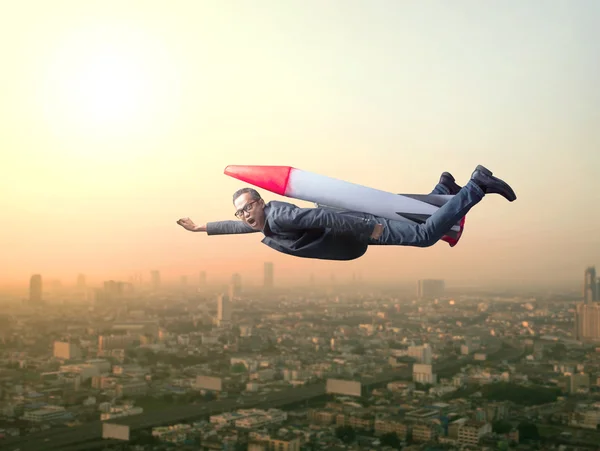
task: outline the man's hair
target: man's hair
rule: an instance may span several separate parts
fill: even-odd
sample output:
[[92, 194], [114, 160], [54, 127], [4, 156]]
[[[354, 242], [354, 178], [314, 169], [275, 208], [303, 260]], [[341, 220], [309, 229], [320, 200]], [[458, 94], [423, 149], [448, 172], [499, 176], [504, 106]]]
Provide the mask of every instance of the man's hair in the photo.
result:
[[252, 200], [258, 200], [262, 199], [259, 193], [255, 189], [247, 187], [248, 188], [243, 188], [236, 191], [233, 195], [233, 204], [237, 198], [243, 194], [248, 193], [250, 194]]

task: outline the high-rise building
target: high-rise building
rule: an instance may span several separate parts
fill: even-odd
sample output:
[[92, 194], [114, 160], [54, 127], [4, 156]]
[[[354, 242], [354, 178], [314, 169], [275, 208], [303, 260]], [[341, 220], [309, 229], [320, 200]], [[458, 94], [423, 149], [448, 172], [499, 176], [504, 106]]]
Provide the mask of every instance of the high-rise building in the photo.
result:
[[153, 290], [157, 290], [160, 288], [160, 284], [161, 280], [160, 277], [160, 273], [158, 270], [154, 270], [152, 271], [151, 272], [151, 285]]
[[418, 363], [425, 364], [432, 364], [432, 348], [427, 343], [422, 346], [409, 346], [408, 351], [408, 356], [416, 359]]
[[235, 273], [232, 275], [231, 284], [231, 298], [239, 296], [241, 292], [242, 288], [242, 281], [241, 276], [239, 273]]
[[576, 340], [588, 342], [589, 341], [595, 342], [600, 341], [600, 303], [587, 303], [583, 302], [576, 305], [574, 332]]
[[200, 287], [204, 288], [206, 285], [207, 280], [207, 276], [205, 271], [201, 271], [199, 275], [199, 283]]
[[36, 274], [31, 276], [30, 282], [29, 297], [29, 302], [33, 304], [38, 304], [42, 302], [42, 278], [40, 274]]
[[86, 286], [86, 278], [84, 274], [79, 274], [77, 278], [77, 280], [76, 285], [78, 289], [84, 289]]
[[264, 267], [264, 288], [269, 289], [273, 288], [274, 282], [274, 270], [273, 263], [271, 262], [265, 262]]
[[432, 369], [433, 369], [432, 365], [428, 364], [413, 364], [413, 381], [418, 382], [424, 384], [437, 384], [437, 376], [433, 373]]
[[54, 341], [54, 357], [61, 359], [68, 360], [73, 360], [81, 358], [81, 351], [79, 347], [75, 344], [67, 342]]
[[219, 295], [217, 303], [218, 305], [217, 319], [220, 326], [228, 324], [231, 322], [232, 313], [231, 310], [231, 301], [228, 295], [222, 294]]
[[427, 279], [423, 279], [418, 281], [417, 292], [417, 297], [420, 299], [433, 299], [440, 298], [444, 296], [445, 289], [445, 285], [444, 280]]
[[593, 302], [599, 302], [600, 300], [598, 290], [598, 282], [595, 267], [588, 267], [585, 271], [584, 276], [583, 299], [584, 304], [590, 304]]

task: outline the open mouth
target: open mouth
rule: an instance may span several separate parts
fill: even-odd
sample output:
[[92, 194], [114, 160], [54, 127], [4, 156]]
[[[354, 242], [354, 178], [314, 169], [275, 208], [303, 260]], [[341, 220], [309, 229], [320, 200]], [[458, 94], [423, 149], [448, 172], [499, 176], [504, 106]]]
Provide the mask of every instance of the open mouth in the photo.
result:
[[256, 223], [255, 219], [253, 218], [249, 218], [247, 221], [249, 225], [254, 226]]

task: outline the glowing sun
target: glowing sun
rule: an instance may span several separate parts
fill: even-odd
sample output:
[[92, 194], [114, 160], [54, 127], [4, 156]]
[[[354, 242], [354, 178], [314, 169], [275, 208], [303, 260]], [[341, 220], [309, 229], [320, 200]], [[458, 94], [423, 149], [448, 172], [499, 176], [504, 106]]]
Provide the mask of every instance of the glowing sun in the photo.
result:
[[49, 68], [43, 93], [44, 107], [51, 121], [62, 128], [68, 127], [89, 132], [114, 133], [131, 132], [142, 128], [146, 129], [161, 126], [161, 117], [172, 112], [177, 94], [177, 84], [173, 65], [164, 46], [157, 38], [128, 27], [98, 26], [67, 33], [58, 49], [49, 60]]

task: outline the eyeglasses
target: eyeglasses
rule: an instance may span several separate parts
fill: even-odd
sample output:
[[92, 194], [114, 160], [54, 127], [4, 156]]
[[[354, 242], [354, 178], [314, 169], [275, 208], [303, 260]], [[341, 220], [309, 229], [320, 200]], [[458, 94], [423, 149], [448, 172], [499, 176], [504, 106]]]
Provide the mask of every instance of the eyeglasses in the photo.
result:
[[250, 212], [253, 208], [253, 204], [254, 204], [259, 201], [255, 200], [248, 203], [242, 208], [239, 211], [238, 209], [235, 213], [235, 216], [238, 218], [242, 218], [244, 212]]

